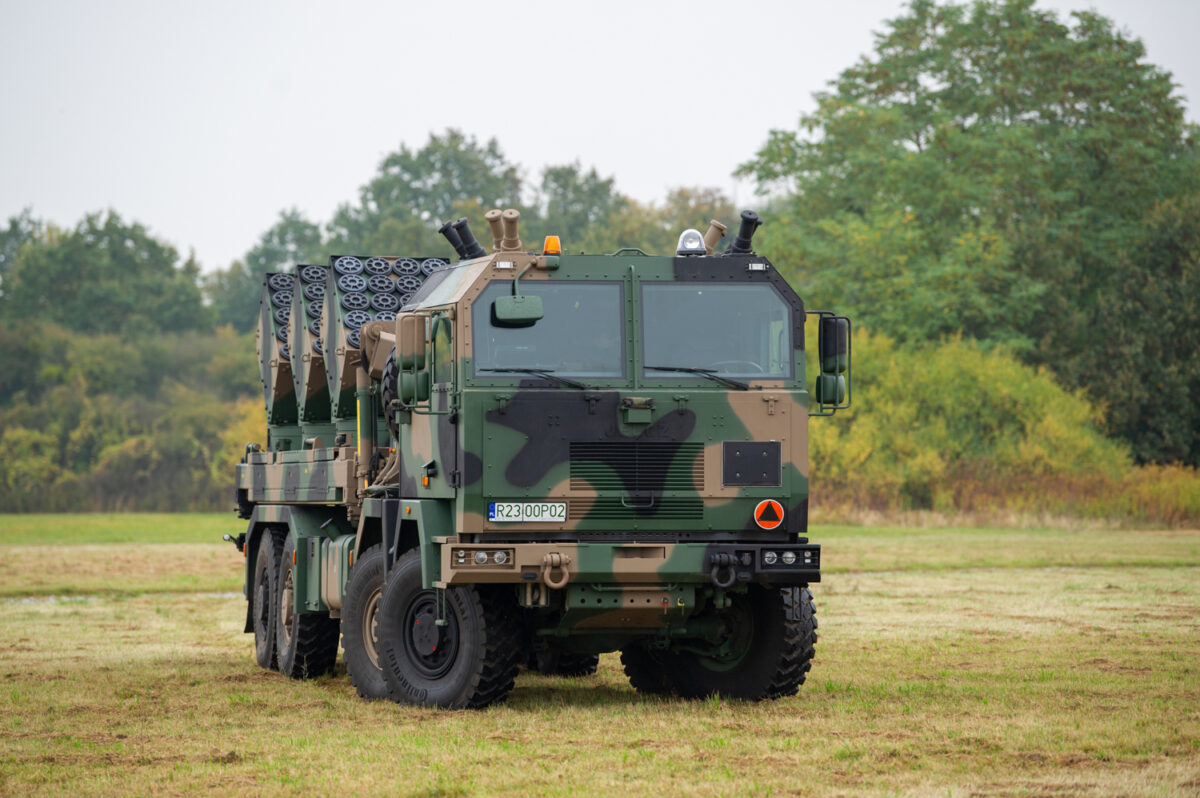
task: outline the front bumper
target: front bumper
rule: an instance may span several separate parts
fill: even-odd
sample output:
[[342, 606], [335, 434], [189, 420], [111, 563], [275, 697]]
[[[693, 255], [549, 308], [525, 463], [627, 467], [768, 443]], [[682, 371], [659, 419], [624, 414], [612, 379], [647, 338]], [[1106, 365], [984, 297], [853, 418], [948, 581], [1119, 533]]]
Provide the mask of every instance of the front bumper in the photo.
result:
[[783, 586], [803, 585], [820, 581], [820, 546], [815, 544], [783, 543], [560, 543], [510, 543], [498, 542], [460, 543], [451, 538], [442, 543], [438, 587], [484, 583], [513, 583], [540, 584], [556, 590], [572, 583], [642, 585], [709, 583], [724, 588], [750, 583]]

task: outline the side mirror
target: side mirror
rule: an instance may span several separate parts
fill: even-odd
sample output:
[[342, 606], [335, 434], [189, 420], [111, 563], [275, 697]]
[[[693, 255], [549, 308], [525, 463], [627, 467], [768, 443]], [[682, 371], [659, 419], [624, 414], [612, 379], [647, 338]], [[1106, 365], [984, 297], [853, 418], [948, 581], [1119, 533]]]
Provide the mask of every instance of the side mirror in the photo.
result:
[[424, 369], [426, 365], [426, 318], [421, 316], [402, 314], [397, 321], [397, 357], [399, 367], [403, 370]]
[[411, 405], [417, 402], [429, 401], [430, 395], [430, 375], [428, 371], [409, 372], [400, 372], [398, 384], [398, 397], [403, 405]]
[[846, 397], [846, 381], [843, 375], [822, 374], [817, 377], [815, 387], [815, 397], [818, 403], [825, 405], [841, 406], [844, 402]]
[[849, 408], [851, 403], [851, 351], [850, 318], [826, 311], [809, 311], [810, 315], [818, 316], [818, 340], [819, 372], [812, 387], [812, 397], [819, 406], [817, 410], [810, 409], [809, 416], [825, 416], [834, 414], [837, 410]]
[[542, 297], [533, 295], [516, 295], [512, 296], [501, 296], [494, 301], [491, 308], [491, 320], [493, 325], [497, 327], [516, 328], [532, 326], [535, 322], [543, 318], [544, 312]]
[[818, 338], [818, 345], [820, 357], [820, 373], [825, 374], [843, 374], [847, 371], [849, 359], [848, 353], [849, 329], [849, 321], [846, 317], [832, 316], [822, 316], [819, 323]]

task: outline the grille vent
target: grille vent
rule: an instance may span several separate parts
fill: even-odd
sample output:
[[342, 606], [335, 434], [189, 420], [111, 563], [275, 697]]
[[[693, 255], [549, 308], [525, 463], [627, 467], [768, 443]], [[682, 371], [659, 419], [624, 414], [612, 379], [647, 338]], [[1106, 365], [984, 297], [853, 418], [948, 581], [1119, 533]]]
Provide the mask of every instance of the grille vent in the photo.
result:
[[[618, 441], [614, 442], [579, 442], [570, 444], [570, 486], [571, 490], [622, 491], [628, 493], [657, 493], [663, 491], [695, 491], [698, 485], [703, 485], [704, 461], [704, 445], [700, 443], [685, 443], [642, 441]], [[642, 504], [645, 500], [637, 500], [633, 503]]]
[[582, 502], [570, 502], [568, 519], [577, 520], [585, 517], [598, 520], [627, 520], [641, 518], [660, 520], [698, 520], [703, 518], [703, 500], [698, 498], [663, 497], [628, 499], [623, 504], [621, 498], [600, 497], [585, 511], [582, 506]]

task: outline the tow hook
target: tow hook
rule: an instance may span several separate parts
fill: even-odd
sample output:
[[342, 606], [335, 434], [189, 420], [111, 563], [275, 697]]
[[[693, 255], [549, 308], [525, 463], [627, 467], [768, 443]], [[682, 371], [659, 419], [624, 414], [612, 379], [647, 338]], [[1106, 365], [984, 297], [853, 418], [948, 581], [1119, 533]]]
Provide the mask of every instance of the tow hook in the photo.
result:
[[[710, 578], [714, 586], [724, 589], [732, 586], [736, 579], [735, 562], [734, 557], [726, 553], [715, 553], [710, 556], [711, 569]], [[725, 579], [721, 577], [722, 570], [728, 575]]]
[[[543, 559], [541, 575], [543, 581], [549, 589], [563, 589], [570, 580], [570, 572], [566, 569], [570, 562], [570, 558], [562, 555], [558, 552], [552, 552], [545, 555]], [[552, 579], [552, 573], [556, 570], [561, 570], [561, 578], [557, 580]]]

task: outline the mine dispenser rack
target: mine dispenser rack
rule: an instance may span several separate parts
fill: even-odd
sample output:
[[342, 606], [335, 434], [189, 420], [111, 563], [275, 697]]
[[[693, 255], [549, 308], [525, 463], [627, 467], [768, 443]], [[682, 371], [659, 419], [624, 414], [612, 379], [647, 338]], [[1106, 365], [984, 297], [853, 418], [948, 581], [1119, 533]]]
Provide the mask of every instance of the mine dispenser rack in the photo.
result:
[[448, 265], [445, 259], [433, 257], [364, 257], [334, 254], [326, 277], [321, 327], [325, 369], [330, 405], [330, 417], [337, 433], [354, 432], [356, 409], [356, 370], [360, 356], [360, 332], [363, 325], [371, 321], [391, 321], [434, 269]]
[[325, 372], [325, 363], [321, 327], [326, 286], [327, 268], [316, 265], [298, 265], [296, 271], [298, 279], [291, 309], [291, 344], [293, 351], [293, 375], [297, 400], [299, 421], [304, 439], [332, 442], [335, 428], [331, 422], [328, 384]]
[[257, 338], [257, 347], [268, 428], [268, 447], [284, 449], [300, 448], [301, 433], [298, 423], [296, 394], [292, 366], [292, 348], [290, 344], [290, 326], [295, 280], [292, 275], [284, 273], [268, 273], [263, 277]]

